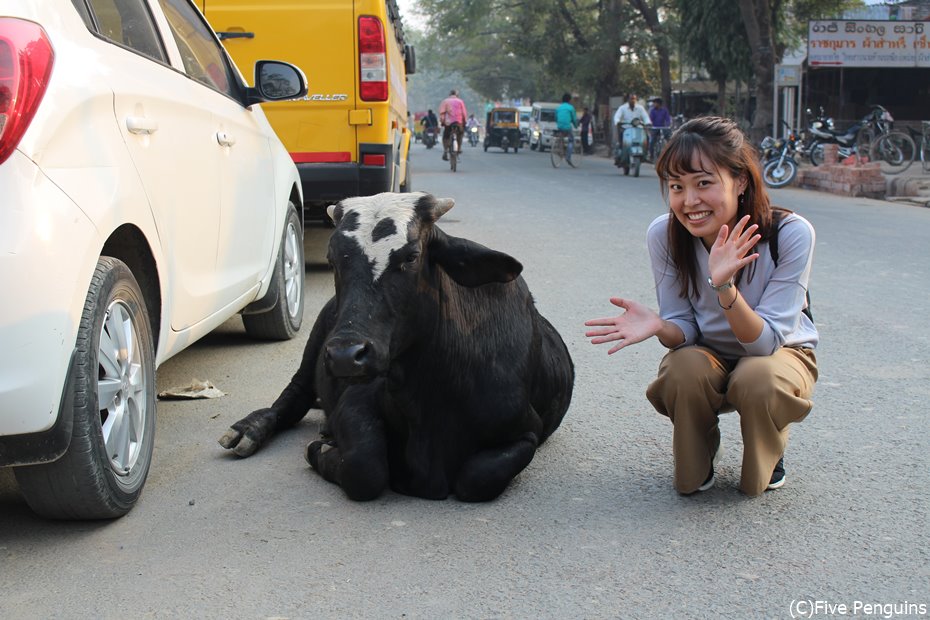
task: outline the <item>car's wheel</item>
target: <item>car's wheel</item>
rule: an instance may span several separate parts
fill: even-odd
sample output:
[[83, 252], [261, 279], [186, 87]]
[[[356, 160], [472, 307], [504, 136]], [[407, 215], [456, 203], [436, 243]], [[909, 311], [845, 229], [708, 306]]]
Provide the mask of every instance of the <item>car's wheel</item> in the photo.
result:
[[272, 307], [264, 312], [244, 314], [242, 316], [246, 332], [252, 337], [271, 340], [285, 340], [293, 338], [299, 330], [303, 321], [305, 263], [301, 220], [293, 203], [289, 203], [282, 241], [275, 267], [272, 286], [277, 288], [277, 298]]
[[101, 256], [92, 279], [78, 330], [74, 362], [65, 388], [73, 392], [73, 426], [70, 446], [62, 457], [51, 463], [14, 468], [23, 497], [34, 511], [45, 517], [61, 519], [108, 519], [122, 516], [132, 508], [141, 494], [152, 460], [156, 410], [154, 349], [149, 317], [141, 291], [131, 271], [121, 260]]

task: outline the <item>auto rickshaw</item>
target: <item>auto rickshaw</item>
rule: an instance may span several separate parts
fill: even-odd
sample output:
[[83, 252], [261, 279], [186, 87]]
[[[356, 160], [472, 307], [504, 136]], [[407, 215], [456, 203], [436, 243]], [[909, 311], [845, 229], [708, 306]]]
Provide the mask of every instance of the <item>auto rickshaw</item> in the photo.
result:
[[491, 110], [487, 115], [486, 132], [483, 146], [486, 152], [490, 146], [502, 148], [506, 154], [511, 147], [516, 154], [521, 144], [519, 124], [519, 109], [500, 107]]

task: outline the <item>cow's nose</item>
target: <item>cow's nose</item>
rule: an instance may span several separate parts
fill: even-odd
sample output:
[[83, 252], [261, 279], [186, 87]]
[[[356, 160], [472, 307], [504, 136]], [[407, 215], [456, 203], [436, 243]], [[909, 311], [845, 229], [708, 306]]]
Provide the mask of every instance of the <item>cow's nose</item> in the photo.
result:
[[325, 348], [327, 366], [333, 375], [345, 377], [362, 376], [366, 374], [369, 366], [371, 346], [369, 342], [335, 343], [328, 344]]

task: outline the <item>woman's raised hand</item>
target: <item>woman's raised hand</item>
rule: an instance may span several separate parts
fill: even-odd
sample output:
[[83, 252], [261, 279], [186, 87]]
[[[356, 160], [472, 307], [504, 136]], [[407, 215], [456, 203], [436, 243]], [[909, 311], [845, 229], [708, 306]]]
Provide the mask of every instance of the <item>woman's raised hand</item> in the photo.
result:
[[759, 257], [759, 253], [748, 254], [762, 236], [754, 232], [759, 228], [756, 224], [746, 227], [750, 215], [746, 215], [737, 222], [730, 235], [728, 225], [722, 225], [710, 252], [708, 262], [708, 270], [714, 285], [720, 285], [732, 279], [738, 271]]
[[590, 338], [593, 345], [617, 341], [617, 344], [608, 350], [608, 354], [612, 354], [629, 345], [643, 341], [659, 333], [662, 327], [662, 321], [656, 313], [647, 307], [635, 301], [614, 297], [609, 300], [614, 305], [625, 310], [622, 314], [612, 317], [592, 319], [585, 322], [586, 326], [599, 328], [587, 331], [585, 335]]

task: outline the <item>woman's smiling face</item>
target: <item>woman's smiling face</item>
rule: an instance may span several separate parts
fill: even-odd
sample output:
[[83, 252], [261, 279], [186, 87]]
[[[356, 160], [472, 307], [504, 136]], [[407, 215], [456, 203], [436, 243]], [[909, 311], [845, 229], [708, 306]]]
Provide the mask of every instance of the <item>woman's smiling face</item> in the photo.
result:
[[737, 220], [738, 197], [745, 189], [747, 183], [745, 178], [734, 178], [728, 170], [721, 171], [707, 158], [696, 152], [691, 160], [691, 167], [695, 172], [681, 172], [668, 175], [668, 192], [670, 208], [678, 220], [692, 236], [702, 238], [707, 248], [712, 245], [721, 227], [726, 224], [731, 231]]

